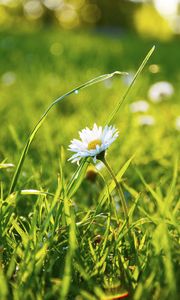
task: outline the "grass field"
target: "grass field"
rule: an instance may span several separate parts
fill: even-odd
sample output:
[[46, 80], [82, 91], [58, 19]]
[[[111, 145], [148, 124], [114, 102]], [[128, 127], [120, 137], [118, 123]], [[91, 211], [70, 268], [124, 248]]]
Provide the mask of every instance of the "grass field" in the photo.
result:
[[[178, 82], [180, 78], [179, 62], [179, 38], [165, 43], [159, 41], [143, 40], [133, 34], [111, 35], [100, 32], [64, 32], [54, 28], [22, 30], [0, 32], [0, 56], [1, 60], [0, 73], [1, 128], [0, 135], [0, 176], [1, 186], [0, 219], [0, 299], [74, 299], [78, 300], [91, 299], [121, 299], [120, 296], [138, 300], [178, 299], [179, 288], [179, 207], [180, 181], [178, 177], [179, 166], [178, 157], [180, 146], [180, 135], [175, 125], [176, 119], [180, 114], [180, 89]], [[104, 126], [115, 106], [127, 89], [127, 76], [117, 76], [72, 94], [54, 107], [45, 120], [30, 148], [13, 193], [8, 194], [12, 178], [24, 145], [30, 133], [50, 103], [66, 92], [95, 77], [118, 70], [134, 74], [153, 44], [157, 45], [155, 51], [138, 78], [121, 108], [116, 115], [113, 122], [120, 132], [119, 136], [107, 153], [108, 160], [123, 191], [129, 214], [129, 227], [124, 217], [119, 196], [115, 184], [104, 167], [99, 172], [91, 164], [85, 163], [81, 170], [66, 160], [72, 155], [67, 148], [73, 138], [78, 138], [78, 131], [87, 126], [91, 128], [94, 123]], [[151, 85], [158, 81], [169, 81], [173, 86], [175, 92], [170, 98], [159, 103], [153, 103], [148, 98], [148, 91]], [[132, 113], [129, 104], [142, 99], [149, 103], [148, 113]], [[139, 124], [142, 116], [152, 116], [155, 123], [150, 126]]]

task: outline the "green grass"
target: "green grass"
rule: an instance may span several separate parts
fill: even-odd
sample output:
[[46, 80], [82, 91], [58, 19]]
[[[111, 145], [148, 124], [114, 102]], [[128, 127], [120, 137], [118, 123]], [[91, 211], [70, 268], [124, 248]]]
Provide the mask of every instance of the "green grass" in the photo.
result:
[[[180, 137], [174, 126], [175, 119], [180, 113], [179, 101], [180, 91], [177, 83], [180, 76], [177, 63], [179, 41], [175, 39], [168, 43], [162, 43], [141, 39], [130, 34], [113, 37], [91, 32], [63, 32], [53, 28], [28, 31], [8, 31], [0, 33], [1, 75], [9, 71], [16, 73], [16, 81], [11, 85], [6, 85], [2, 79], [0, 84], [1, 110], [0, 176], [1, 180], [0, 217], [0, 299], [112, 299], [115, 294], [129, 293], [129, 299], [178, 299], [179, 257], [179, 231], [178, 222], [180, 182], [178, 176], [179, 166], [178, 157]], [[106, 170], [102, 169], [101, 174], [82, 166], [82, 171], [67, 161], [71, 154], [66, 150], [72, 138], [77, 137], [77, 131], [96, 122], [99, 126], [106, 123], [116, 104], [121, 99], [127, 88], [121, 77], [115, 77], [110, 81], [99, 83], [70, 96], [54, 107], [45, 120], [30, 148], [14, 192], [7, 196], [15, 169], [5, 164], [11, 163], [17, 166], [23, 147], [30, 133], [47, 107], [58, 97], [77, 86], [97, 76], [115, 71], [136, 71], [145, 56], [155, 42], [156, 50], [135, 84], [121, 109], [113, 120], [121, 135], [108, 151], [107, 157], [123, 189], [128, 208], [130, 229], [126, 226], [119, 197], [114, 184]], [[147, 92], [150, 85], [159, 80], [168, 80], [174, 85], [175, 93], [171, 99], [158, 104], [150, 104], [149, 114], [153, 115], [156, 120], [155, 125], [150, 127], [137, 126], [137, 115], [129, 112], [129, 103], [139, 99], [147, 99]], [[160, 64], [160, 72], [156, 74], [149, 73], [149, 64]]]

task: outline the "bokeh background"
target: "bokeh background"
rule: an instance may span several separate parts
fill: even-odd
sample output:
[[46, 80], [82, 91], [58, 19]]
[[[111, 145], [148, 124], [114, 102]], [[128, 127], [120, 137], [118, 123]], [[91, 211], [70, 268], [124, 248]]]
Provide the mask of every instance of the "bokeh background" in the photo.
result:
[[[85, 126], [91, 126], [95, 122], [100, 125], [105, 123], [115, 104], [123, 94], [129, 85], [136, 70], [151, 47], [156, 46], [155, 52], [141, 75], [122, 109], [115, 120], [115, 124], [120, 131], [119, 143], [114, 144], [109, 154], [109, 158], [116, 169], [135, 152], [136, 154], [135, 162], [141, 168], [148, 181], [157, 183], [161, 177], [165, 185], [172, 176], [175, 157], [179, 151], [180, 141], [179, 131], [180, 127], [180, 107], [179, 103], [180, 95], [180, 89], [179, 85], [180, 75], [179, 63], [180, 59], [180, 1], [176, 0], [135, 1], [121, 0], [31, 0], [27, 1], [15, 0], [0, 0], [0, 114], [1, 120], [0, 141], [0, 161], [5, 161], [16, 165], [27, 136], [49, 104], [58, 97], [69, 90], [90, 79], [99, 75], [117, 70], [129, 72], [129, 76], [117, 77], [89, 88], [76, 95], [71, 96], [51, 112], [32, 145], [20, 180], [21, 188], [34, 187], [42, 185], [53, 188], [58, 168], [59, 148], [63, 145], [65, 150], [72, 138], [78, 137], [77, 132]], [[149, 90], [152, 84], [161, 81], [166, 81], [171, 84], [173, 91], [168, 97], [162, 93], [159, 101], [153, 101], [149, 95]], [[129, 105], [134, 102], [142, 100], [149, 104], [147, 109], [134, 109]], [[3, 180], [8, 185], [14, 169], [10, 169], [2, 174]], [[138, 178], [130, 168], [128, 179], [132, 184], [138, 184]], [[74, 168], [71, 164], [67, 162], [67, 177]], [[65, 151], [68, 158], [71, 154]]]
[[15, 25], [23, 26], [44, 25], [48, 26], [53, 24], [60, 27], [60, 28], [69, 30], [83, 28], [100, 28], [105, 31], [116, 32], [129, 29], [144, 35], [167, 40], [174, 34], [180, 34], [180, 7], [179, 0], [118, 0], [114, 0], [110, 1], [106, 0], [27, 0], [0, 0], [0, 21], [1, 27], [5, 27]]

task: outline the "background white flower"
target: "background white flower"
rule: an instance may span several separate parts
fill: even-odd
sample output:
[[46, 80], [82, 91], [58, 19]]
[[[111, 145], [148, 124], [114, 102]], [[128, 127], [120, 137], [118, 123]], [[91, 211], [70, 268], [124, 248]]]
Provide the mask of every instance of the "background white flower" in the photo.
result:
[[16, 75], [13, 71], [9, 71], [5, 73], [1, 76], [1, 80], [3, 84], [9, 86], [13, 84], [14, 84], [14, 83], [16, 80]]
[[118, 132], [116, 128], [114, 126], [110, 126], [106, 125], [103, 129], [101, 125], [99, 127], [95, 124], [94, 123], [92, 130], [87, 127], [78, 133], [81, 139], [82, 140], [73, 139], [68, 149], [69, 150], [76, 153], [69, 159], [72, 162], [79, 162], [80, 159], [86, 157], [93, 157], [93, 161], [96, 162], [97, 155], [106, 150], [114, 141], [118, 136]]
[[149, 103], [147, 101], [143, 100], [139, 100], [139, 101], [134, 102], [129, 105], [130, 109], [130, 111], [134, 113], [139, 112], [146, 112], [149, 108]]
[[174, 89], [171, 83], [165, 81], [161, 81], [156, 83], [151, 86], [148, 92], [148, 96], [151, 101], [156, 103], [160, 102], [165, 99], [173, 95], [174, 91]]
[[157, 64], [151, 64], [149, 67], [149, 71], [154, 74], [158, 73], [160, 70], [160, 66]]
[[122, 75], [122, 80], [125, 85], [128, 86], [131, 84], [135, 75], [135, 72], [133, 71], [129, 71], [127, 75]]
[[139, 116], [138, 121], [139, 125], [140, 125], [144, 126], [142, 125], [151, 126], [155, 124], [155, 120], [153, 116], [149, 115], [145, 115], [143, 116]]

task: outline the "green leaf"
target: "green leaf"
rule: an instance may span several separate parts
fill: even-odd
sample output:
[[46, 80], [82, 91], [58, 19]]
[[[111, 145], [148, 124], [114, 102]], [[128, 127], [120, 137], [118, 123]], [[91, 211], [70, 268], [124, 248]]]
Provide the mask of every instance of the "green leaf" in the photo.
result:
[[13, 226], [20, 236], [22, 240], [23, 245], [26, 246], [27, 246], [29, 239], [28, 235], [25, 233], [19, 225], [17, 221], [18, 220], [12, 220], [12, 224]]
[[0, 263], [0, 299], [4, 299], [3, 300], [7, 299], [8, 293], [8, 287], [6, 279], [1, 265]]

